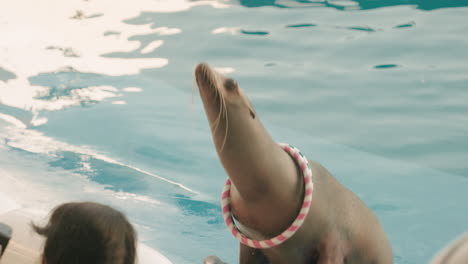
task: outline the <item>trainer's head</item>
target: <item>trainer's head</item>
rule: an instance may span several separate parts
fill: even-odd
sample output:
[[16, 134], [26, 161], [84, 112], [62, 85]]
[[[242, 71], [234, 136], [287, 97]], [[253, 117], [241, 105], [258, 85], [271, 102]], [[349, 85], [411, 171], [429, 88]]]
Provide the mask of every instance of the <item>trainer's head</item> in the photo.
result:
[[132, 226], [128, 221], [124, 214], [108, 206], [91, 202], [75, 202], [62, 204], [54, 209], [46, 226], [42, 227], [33, 224], [33, 229], [39, 234], [46, 238], [43, 254], [42, 264], [80, 264], [84, 263], [91, 264], [134, 264], [136, 257], [136, 234]]

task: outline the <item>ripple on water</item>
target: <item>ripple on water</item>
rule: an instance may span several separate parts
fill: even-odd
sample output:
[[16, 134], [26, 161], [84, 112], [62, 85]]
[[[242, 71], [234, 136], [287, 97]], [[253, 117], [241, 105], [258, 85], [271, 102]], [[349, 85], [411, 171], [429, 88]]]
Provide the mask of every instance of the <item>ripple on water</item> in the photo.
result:
[[302, 24], [297, 24], [287, 25], [286, 28], [300, 28], [309, 27], [313, 27], [317, 26], [316, 24], [306, 23]]
[[102, 34], [105, 36], [117, 35], [118, 36], [122, 33], [117, 31], [107, 30], [109, 31], [106, 31]]
[[347, 27], [347, 29], [352, 30], [362, 31], [367, 32], [376, 32], [376, 30], [372, 28], [368, 27]]
[[97, 13], [89, 15], [85, 15], [83, 11], [79, 10], [77, 10], [74, 15], [70, 17], [70, 19], [74, 19], [78, 20], [87, 19], [97, 18], [103, 16], [103, 14], [101, 13]]
[[45, 48], [48, 50], [56, 50], [60, 51], [63, 55], [65, 57], [72, 57], [76, 58], [80, 57], [80, 54], [72, 48], [70, 47], [63, 47], [53, 46], [49, 46]]
[[243, 30], [239, 31], [243, 34], [250, 35], [261, 35], [259, 36], [267, 35], [270, 33], [266, 31], [259, 31]]
[[357, 0], [345, 1], [331, 1], [295, 0], [240, 0], [239, 3], [243, 6], [251, 8], [256, 7], [271, 6], [281, 8], [294, 8], [325, 7], [343, 11], [350, 10], [368, 10], [381, 8], [395, 6], [413, 6], [417, 9], [424, 10], [433, 10], [443, 8], [447, 8], [464, 7], [468, 6], [468, 1], [453, 0], [437, 1], [406, 0], [382, 1]]
[[379, 65], [375, 65], [374, 68], [377, 69], [386, 69], [400, 67], [402, 66], [395, 64], [381, 64]]
[[398, 25], [393, 28], [409, 28], [414, 26], [417, 24], [413, 21], [403, 24]]
[[173, 195], [175, 201], [183, 211], [185, 214], [204, 217], [204, 218], [208, 224], [222, 226], [223, 219], [219, 213], [221, 209], [218, 204], [215, 204], [203, 201], [195, 200], [188, 196], [180, 194]]

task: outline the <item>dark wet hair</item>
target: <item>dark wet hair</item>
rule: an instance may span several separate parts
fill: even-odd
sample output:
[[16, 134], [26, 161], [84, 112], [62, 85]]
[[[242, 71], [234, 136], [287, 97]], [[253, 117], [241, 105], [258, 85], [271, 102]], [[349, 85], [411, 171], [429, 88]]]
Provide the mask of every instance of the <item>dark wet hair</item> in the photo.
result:
[[135, 264], [136, 260], [136, 233], [124, 214], [108, 206], [91, 202], [77, 202], [62, 204], [54, 209], [46, 226], [42, 227], [32, 224], [33, 229], [39, 234], [46, 238], [43, 254], [42, 264]]

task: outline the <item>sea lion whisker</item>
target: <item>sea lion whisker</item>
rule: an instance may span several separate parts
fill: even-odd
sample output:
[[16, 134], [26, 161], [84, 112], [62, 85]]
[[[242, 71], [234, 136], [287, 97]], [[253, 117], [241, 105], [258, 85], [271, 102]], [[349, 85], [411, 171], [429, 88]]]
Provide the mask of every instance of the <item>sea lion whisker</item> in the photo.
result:
[[222, 102], [223, 102], [222, 96], [219, 92], [218, 95], [216, 98], [217, 102], [219, 102], [219, 106], [218, 113], [217, 117], [213, 125], [213, 133], [216, 133], [218, 129], [221, 124], [221, 121], [223, 117], [224, 106]]
[[225, 127], [225, 132], [223, 142], [221, 147], [220, 152], [222, 152], [226, 143], [228, 134], [229, 126], [228, 114], [225, 99], [226, 98], [222, 97], [223, 107], [224, 105], [223, 110], [224, 110], [223, 112], [225, 117], [224, 119], [226, 124]]
[[221, 121], [222, 113], [223, 106], [221, 102], [222, 102], [222, 96], [216, 88], [215, 90], [216, 92], [215, 97], [215, 101], [219, 101], [219, 106], [218, 115], [214, 123], [213, 124], [212, 129], [214, 133], [216, 132], [219, 126]]

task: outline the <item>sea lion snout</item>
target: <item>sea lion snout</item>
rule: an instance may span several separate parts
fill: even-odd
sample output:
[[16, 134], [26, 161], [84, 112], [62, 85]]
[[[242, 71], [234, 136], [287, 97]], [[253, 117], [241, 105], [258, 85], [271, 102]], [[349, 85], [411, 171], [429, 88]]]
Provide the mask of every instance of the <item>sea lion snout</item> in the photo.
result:
[[229, 94], [235, 95], [239, 95], [239, 86], [236, 80], [226, 77], [222, 74], [218, 72], [207, 64], [205, 63], [199, 63], [195, 68], [195, 76], [197, 84], [201, 92], [219, 92], [226, 95]]
[[200, 92], [213, 92], [217, 89], [216, 84], [217, 76], [218, 74], [213, 70], [211, 68], [208, 64], [204, 63], [201, 63], [196, 66], [195, 71], [195, 76], [197, 84], [200, 90], [203, 90]]
[[208, 64], [204, 63], [199, 63], [195, 68], [195, 77], [198, 85], [201, 85], [207, 83], [206, 76], [207, 78], [206, 73], [210, 68]]

